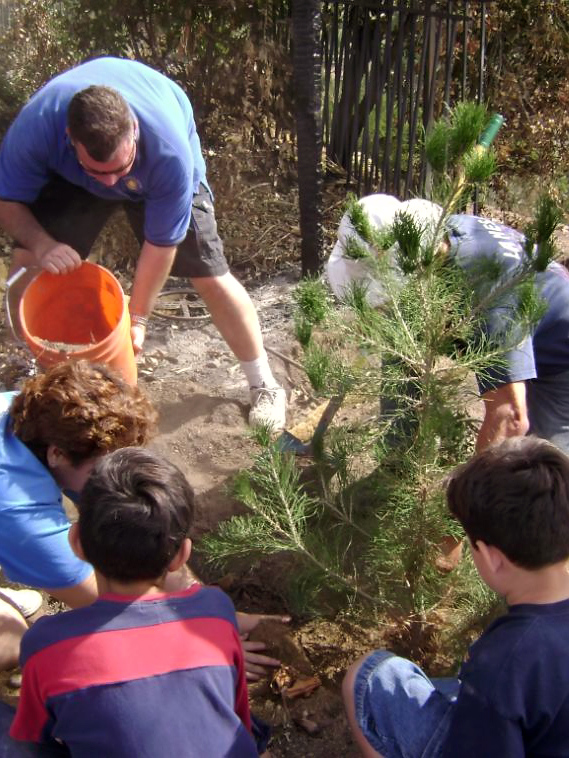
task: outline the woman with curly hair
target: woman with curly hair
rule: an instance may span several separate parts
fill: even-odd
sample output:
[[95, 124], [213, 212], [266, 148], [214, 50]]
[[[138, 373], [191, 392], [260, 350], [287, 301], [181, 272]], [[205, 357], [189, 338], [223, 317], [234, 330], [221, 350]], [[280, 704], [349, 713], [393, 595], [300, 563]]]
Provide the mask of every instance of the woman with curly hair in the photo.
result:
[[[68, 543], [69, 522], [62, 503], [62, 493], [74, 499], [81, 490], [93, 466], [100, 457], [119, 448], [145, 445], [155, 428], [156, 413], [150, 402], [139, 388], [130, 386], [103, 366], [81, 361], [73, 361], [55, 365], [45, 373], [28, 379], [19, 393], [0, 393], [0, 566], [9, 580], [45, 590], [58, 600], [74, 608], [89, 604], [97, 597], [97, 590], [92, 567], [75, 556]], [[20, 640], [27, 627], [24, 617], [38, 609], [31, 591], [2, 589], [0, 593], [0, 670], [17, 665]]]

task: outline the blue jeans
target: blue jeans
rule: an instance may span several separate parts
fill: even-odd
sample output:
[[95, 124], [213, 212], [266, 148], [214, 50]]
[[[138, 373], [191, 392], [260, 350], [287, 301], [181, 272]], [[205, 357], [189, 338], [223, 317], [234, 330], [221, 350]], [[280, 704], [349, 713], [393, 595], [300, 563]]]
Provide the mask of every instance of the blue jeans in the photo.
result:
[[9, 730], [15, 713], [15, 709], [0, 700], [0, 758], [61, 758], [66, 756], [70, 756], [68, 749], [55, 743], [53, 745], [44, 745], [14, 740], [9, 736]]
[[546, 439], [552, 442], [564, 452], [569, 454], [569, 372], [564, 372], [559, 374], [526, 381], [526, 388], [528, 412], [530, 423], [530, 433]]
[[386, 758], [435, 758], [440, 755], [449, 728], [453, 705], [459, 686], [458, 679], [429, 679], [418, 666], [387, 651], [376, 651], [363, 661], [355, 677], [354, 694], [356, 720], [362, 732], [372, 747]]

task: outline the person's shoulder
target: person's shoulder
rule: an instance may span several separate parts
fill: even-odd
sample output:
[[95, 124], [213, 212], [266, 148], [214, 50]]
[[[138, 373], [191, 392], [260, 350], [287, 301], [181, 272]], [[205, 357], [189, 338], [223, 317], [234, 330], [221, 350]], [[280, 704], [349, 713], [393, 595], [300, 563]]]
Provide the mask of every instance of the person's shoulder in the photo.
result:
[[64, 78], [76, 75], [86, 76], [91, 72], [105, 72], [122, 71], [129, 72], [136, 71], [150, 75], [160, 75], [154, 69], [141, 62], [126, 58], [122, 58], [114, 56], [97, 56], [75, 66], [58, 75]]
[[513, 607], [510, 611], [493, 622], [470, 648], [469, 662], [473, 668], [481, 668], [497, 676], [513, 670], [518, 671], [522, 668], [531, 667], [532, 661], [541, 662], [544, 655], [556, 658], [555, 650], [569, 662], [569, 656], [566, 651], [566, 640], [569, 633], [569, 601], [562, 604], [555, 604], [557, 608], [550, 606], [546, 609], [540, 606], [528, 605]]
[[19, 394], [17, 391], [7, 391], [0, 393], [0, 414], [5, 412], [9, 410], [15, 397]]
[[173, 614], [176, 618], [193, 619], [206, 618], [213, 620], [228, 622], [236, 627], [236, 615], [235, 608], [231, 599], [224, 591], [215, 586], [203, 585], [198, 581], [185, 590], [168, 593], [159, 597], [155, 600], [156, 606], [163, 606], [163, 613], [168, 619]]
[[206, 585], [198, 585], [194, 593], [190, 597], [190, 602], [205, 608], [214, 609], [219, 613], [233, 620], [235, 616], [235, 608], [232, 600], [222, 589], [216, 586]]
[[20, 660], [22, 665], [34, 655], [58, 643], [74, 636], [76, 632], [77, 615], [85, 616], [89, 614], [90, 605], [81, 609], [65, 611], [51, 615], [42, 616], [26, 631], [22, 639], [21, 646]]

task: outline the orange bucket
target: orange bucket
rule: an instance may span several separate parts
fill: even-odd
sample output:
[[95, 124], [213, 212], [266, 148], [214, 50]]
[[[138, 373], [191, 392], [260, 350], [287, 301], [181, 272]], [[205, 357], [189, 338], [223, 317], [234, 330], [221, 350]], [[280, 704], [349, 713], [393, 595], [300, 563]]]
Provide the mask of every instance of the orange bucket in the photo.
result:
[[77, 269], [69, 273], [57, 275], [42, 270], [25, 288], [19, 304], [19, 318], [22, 335], [40, 365], [46, 368], [63, 361], [84, 359], [105, 364], [119, 372], [127, 382], [133, 385], [137, 383], [137, 368], [130, 333], [130, 317], [121, 285], [111, 273], [103, 267], [86, 261]]

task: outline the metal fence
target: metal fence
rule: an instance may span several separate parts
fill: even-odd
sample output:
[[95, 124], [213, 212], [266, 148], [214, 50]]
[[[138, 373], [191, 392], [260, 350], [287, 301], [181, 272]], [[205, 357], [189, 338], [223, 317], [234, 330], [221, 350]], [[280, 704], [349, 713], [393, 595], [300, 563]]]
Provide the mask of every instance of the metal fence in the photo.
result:
[[0, 0], [0, 33], [7, 29], [10, 23], [13, 8], [16, 4], [16, 0]]
[[373, 2], [369, 0], [337, 0], [322, 3], [323, 123], [323, 137], [327, 159], [345, 170], [348, 183], [355, 185], [357, 193], [374, 190], [391, 192], [401, 197], [424, 191], [429, 175], [422, 149], [422, 137], [445, 105], [466, 97], [480, 101], [483, 97], [486, 6], [490, 0], [458, 0]]

